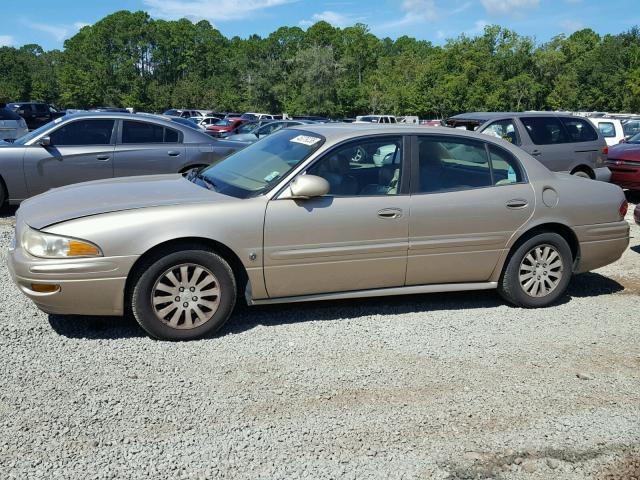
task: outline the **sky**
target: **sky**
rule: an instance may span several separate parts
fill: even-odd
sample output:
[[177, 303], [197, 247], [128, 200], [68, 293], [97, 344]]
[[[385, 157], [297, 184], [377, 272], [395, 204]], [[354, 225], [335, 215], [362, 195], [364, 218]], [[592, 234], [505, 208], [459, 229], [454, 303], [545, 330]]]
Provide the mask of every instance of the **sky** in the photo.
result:
[[0, 46], [18, 46], [29, 43], [37, 43], [46, 49], [63, 48], [64, 40], [74, 35], [84, 25], [89, 25], [118, 10], [146, 10], [153, 18], [176, 19], [185, 17], [195, 21], [207, 19], [226, 36], [246, 37], [252, 34], [265, 36], [281, 26], [298, 26], [305, 28], [319, 20], [324, 20], [339, 28], [358, 23], [366, 23], [376, 36], [396, 38], [405, 35], [440, 44], [463, 33], [471, 36], [480, 33], [487, 24], [498, 24], [543, 42], [560, 33], [570, 34], [580, 28], [591, 28], [601, 34], [616, 34], [640, 24], [639, 0], [350, 0], [52, 0], [0, 0], [3, 20], [0, 24]]

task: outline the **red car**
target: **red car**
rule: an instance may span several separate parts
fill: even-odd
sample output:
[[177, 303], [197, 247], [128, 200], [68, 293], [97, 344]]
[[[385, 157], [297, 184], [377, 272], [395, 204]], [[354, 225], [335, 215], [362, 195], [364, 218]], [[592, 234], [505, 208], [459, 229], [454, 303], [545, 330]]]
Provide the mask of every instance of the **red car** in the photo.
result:
[[611, 182], [633, 191], [640, 191], [640, 133], [632, 137], [627, 142], [609, 147], [607, 165], [612, 173]]
[[210, 125], [206, 128], [206, 132], [212, 136], [217, 137], [223, 137], [235, 130], [235, 129], [248, 120], [239, 118], [227, 118], [220, 121], [214, 124]]

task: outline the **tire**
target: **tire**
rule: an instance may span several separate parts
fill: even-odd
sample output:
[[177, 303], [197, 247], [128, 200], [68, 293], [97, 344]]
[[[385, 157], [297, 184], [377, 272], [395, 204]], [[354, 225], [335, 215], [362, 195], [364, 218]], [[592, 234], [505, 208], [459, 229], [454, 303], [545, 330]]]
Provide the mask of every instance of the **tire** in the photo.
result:
[[[557, 233], [548, 232], [539, 234], [527, 240], [514, 250], [508, 259], [498, 286], [499, 293], [506, 301], [514, 305], [525, 308], [537, 308], [549, 306], [558, 300], [565, 292], [571, 279], [573, 267], [573, 258], [571, 250], [566, 240]], [[549, 263], [543, 258], [547, 252]], [[561, 267], [556, 266], [559, 258]], [[540, 261], [536, 262], [536, 255]], [[533, 285], [538, 282], [537, 288]]]
[[3, 184], [2, 180], [0, 180], [0, 211], [4, 209], [4, 208], [7, 204], [7, 194]]
[[178, 341], [195, 339], [210, 335], [217, 331], [226, 323], [234, 308], [237, 295], [235, 277], [228, 263], [220, 256], [197, 245], [187, 245], [180, 249], [173, 248], [159, 252], [141, 266], [132, 280], [132, 287], [130, 295], [131, 310], [137, 322], [149, 335], [157, 339]]

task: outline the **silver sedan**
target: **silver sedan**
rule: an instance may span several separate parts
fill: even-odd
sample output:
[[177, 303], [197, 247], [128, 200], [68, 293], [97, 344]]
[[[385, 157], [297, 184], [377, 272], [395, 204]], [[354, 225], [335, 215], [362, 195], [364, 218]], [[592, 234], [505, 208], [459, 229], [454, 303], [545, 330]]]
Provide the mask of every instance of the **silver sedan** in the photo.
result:
[[125, 176], [150, 174], [183, 172], [212, 164], [244, 146], [237, 142], [216, 141], [204, 133], [157, 116], [93, 112], [68, 115], [57, 119], [19, 138], [15, 142], [0, 145], [0, 208], [4, 202], [16, 204], [29, 197], [57, 187], [79, 182]]
[[629, 226], [624, 219], [627, 206], [622, 190], [615, 185], [551, 172], [523, 151], [503, 140], [461, 130], [402, 126], [307, 125], [278, 131], [203, 171], [186, 176], [164, 175], [98, 181], [57, 189], [24, 202], [17, 213], [16, 241], [8, 256], [11, 275], [21, 290], [47, 313], [121, 316], [129, 310], [151, 336], [182, 341], [213, 333], [227, 321], [240, 295], [251, 305], [464, 290], [497, 289], [507, 302], [522, 307], [546, 307], [562, 297], [573, 275], [616, 262], [629, 244]]

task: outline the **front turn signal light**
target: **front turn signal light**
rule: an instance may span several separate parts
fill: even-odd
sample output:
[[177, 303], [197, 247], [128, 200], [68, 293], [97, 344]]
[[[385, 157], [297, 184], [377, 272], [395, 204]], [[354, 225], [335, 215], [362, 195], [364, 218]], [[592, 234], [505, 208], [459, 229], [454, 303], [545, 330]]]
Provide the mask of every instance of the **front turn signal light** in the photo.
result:
[[75, 240], [69, 240], [69, 247], [67, 256], [71, 257], [75, 257], [79, 256], [83, 257], [90, 256], [100, 256], [101, 254], [100, 250], [94, 245]]
[[60, 290], [60, 286], [59, 285], [51, 284], [31, 284], [31, 290], [38, 293], [54, 293]]

